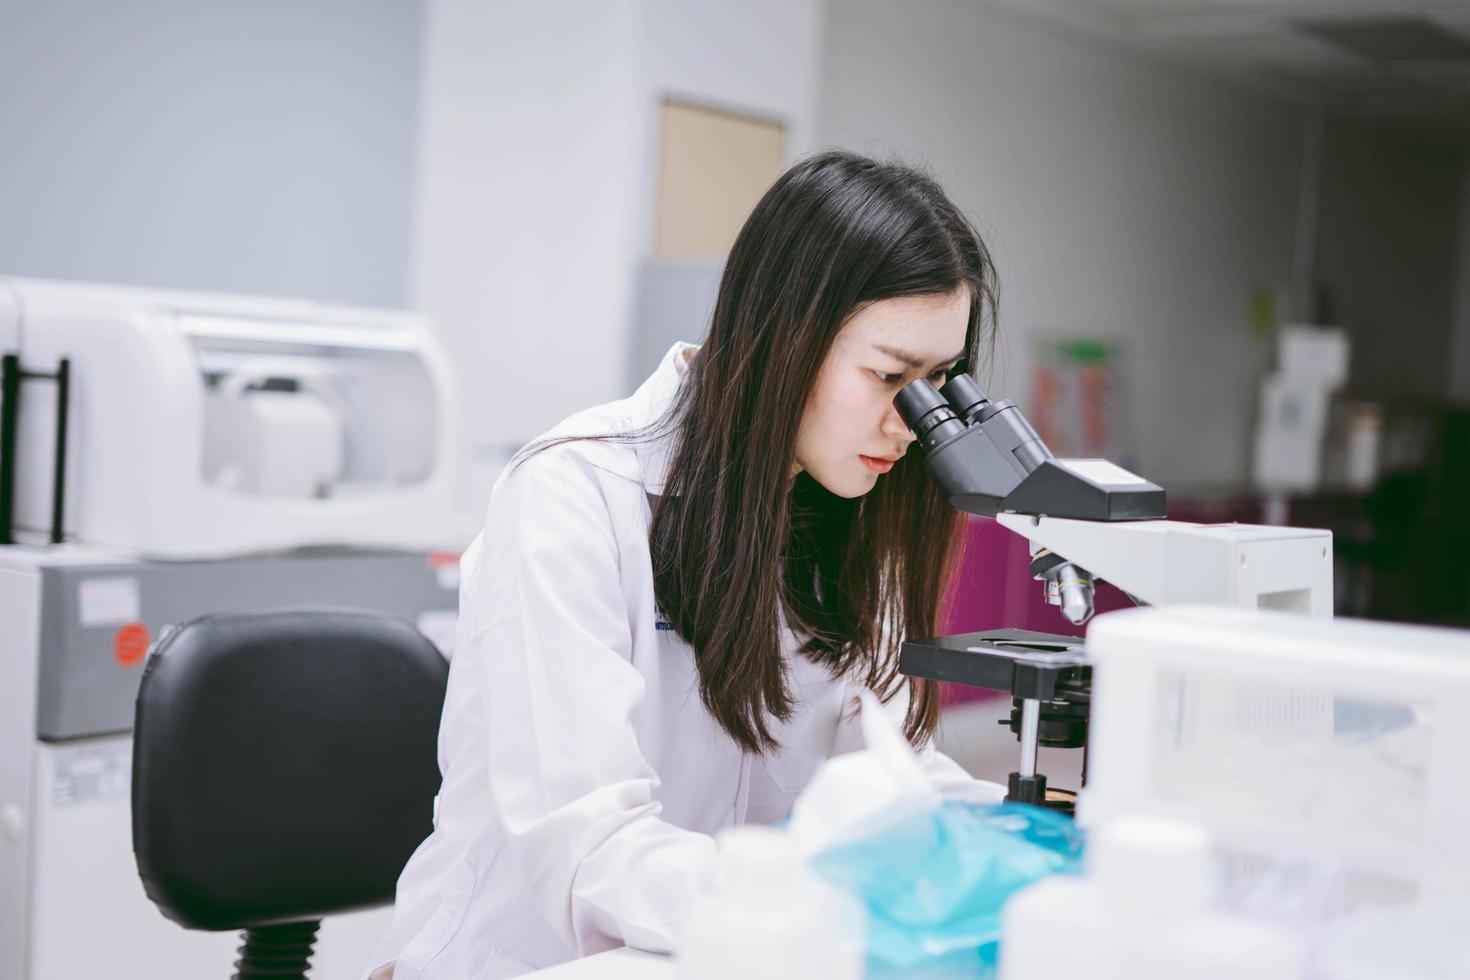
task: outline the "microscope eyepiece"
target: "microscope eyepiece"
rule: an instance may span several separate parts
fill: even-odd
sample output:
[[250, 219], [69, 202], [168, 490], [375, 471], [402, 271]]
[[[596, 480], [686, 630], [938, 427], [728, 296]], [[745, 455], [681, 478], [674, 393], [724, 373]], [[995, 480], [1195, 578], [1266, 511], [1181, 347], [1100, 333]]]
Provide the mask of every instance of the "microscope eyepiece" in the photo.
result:
[[929, 381], [920, 379], [902, 388], [895, 398], [894, 403], [904, 421], [912, 429], [917, 430], [925, 416], [936, 410], [948, 408], [950, 404]]
[[959, 420], [949, 402], [929, 381], [921, 379], [913, 382], [903, 388], [894, 399], [894, 404], [904, 421], [920, 440], [926, 451], [964, 431], [964, 423]]
[[961, 373], [950, 378], [940, 391], [961, 420], [967, 423], [973, 422], [976, 415], [991, 401], [978, 384], [970, 375]]

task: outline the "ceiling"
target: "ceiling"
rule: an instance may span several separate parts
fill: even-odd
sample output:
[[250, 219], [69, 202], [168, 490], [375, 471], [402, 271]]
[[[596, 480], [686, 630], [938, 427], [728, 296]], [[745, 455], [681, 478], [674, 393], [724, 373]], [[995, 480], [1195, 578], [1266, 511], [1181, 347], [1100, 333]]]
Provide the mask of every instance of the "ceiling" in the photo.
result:
[[1007, 7], [1117, 41], [1154, 58], [1246, 82], [1321, 107], [1330, 113], [1444, 134], [1470, 135], [1470, 0], [1103, 0], [1000, 0]]

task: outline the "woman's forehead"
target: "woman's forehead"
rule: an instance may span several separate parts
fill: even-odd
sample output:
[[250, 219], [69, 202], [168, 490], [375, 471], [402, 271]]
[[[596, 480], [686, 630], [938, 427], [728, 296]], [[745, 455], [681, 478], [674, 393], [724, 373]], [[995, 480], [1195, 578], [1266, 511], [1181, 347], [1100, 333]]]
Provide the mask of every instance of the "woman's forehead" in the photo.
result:
[[889, 353], [881, 348], [904, 352], [926, 362], [947, 360], [962, 351], [969, 324], [970, 300], [967, 290], [958, 290], [949, 294], [898, 297], [871, 302], [856, 312], [843, 327], [839, 339], [847, 347]]

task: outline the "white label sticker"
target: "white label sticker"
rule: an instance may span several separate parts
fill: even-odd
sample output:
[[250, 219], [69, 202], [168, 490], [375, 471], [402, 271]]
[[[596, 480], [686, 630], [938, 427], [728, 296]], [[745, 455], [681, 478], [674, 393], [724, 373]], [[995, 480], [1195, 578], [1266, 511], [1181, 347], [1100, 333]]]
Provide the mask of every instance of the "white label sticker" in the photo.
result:
[[84, 628], [111, 627], [137, 621], [141, 618], [138, 578], [130, 576], [83, 579], [78, 586], [79, 624]]
[[1069, 459], [1057, 461], [1062, 465], [1077, 474], [1096, 483], [1106, 485], [1145, 485], [1148, 481], [1106, 460], [1098, 459]]
[[132, 744], [130, 739], [110, 739], [102, 742], [65, 747], [55, 752], [51, 798], [53, 805], [60, 807], [100, 800], [123, 799], [129, 797]]

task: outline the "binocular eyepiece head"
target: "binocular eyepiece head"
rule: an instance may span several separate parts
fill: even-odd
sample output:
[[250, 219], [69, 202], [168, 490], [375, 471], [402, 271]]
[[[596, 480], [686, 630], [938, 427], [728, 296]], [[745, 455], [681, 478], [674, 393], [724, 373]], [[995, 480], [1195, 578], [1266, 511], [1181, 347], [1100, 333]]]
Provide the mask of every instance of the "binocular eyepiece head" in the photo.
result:
[[981, 410], [990, 403], [990, 399], [970, 375], [961, 373], [948, 380], [940, 391], [956, 412], [959, 418], [967, 423], [973, 423]]
[[903, 420], [915, 434], [927, 451], [964, 431], [969, 421], [989, 400], [977, 383], [968, 374], [960, 374], [950, 379], [941, 390], [923, 378], [905, 386], [895, 398], [894, 404]]

